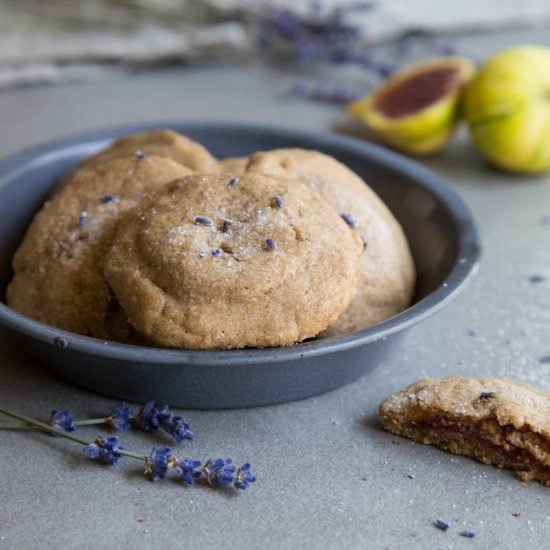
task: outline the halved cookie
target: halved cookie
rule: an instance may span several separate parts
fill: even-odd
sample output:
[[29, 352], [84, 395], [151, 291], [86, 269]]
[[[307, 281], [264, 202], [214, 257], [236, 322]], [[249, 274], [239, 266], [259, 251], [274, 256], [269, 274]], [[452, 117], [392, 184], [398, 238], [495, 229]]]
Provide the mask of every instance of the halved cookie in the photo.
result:
[[388, 431], [425, 444], [434, 445], [450, 452], [474, 458], [484, 463], [515, 470], [522, 480], [534, 479], [550, 486], [550, 394], [528, 385], [501, 378], [477, 378], [451, 377], [439, 380], [422, 379], [387, 399], [380, 406], [380, 416], [384, 426]]

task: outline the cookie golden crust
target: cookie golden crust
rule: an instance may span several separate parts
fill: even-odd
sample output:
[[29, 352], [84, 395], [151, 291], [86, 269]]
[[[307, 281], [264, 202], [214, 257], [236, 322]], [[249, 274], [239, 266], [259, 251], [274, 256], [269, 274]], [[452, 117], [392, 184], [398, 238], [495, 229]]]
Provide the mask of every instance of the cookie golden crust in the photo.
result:
[[415, 270], [409, 247], [401, 227], [389, 210], [374, 192], [356, 174], [333, 158], [316, 151], [297, 149], [280, 149], [251, 155], [246, 171], [264, 173], [300, 181], [321, 194], [334, 208], [338, 214], [343, 214], [364, 240], [366, 247], [363, 255], [361, 272], [359, 276], [357, 293], [346, 312], [323, 334], [327, 336], [339, 335], [373, 325], [402, 311], [410, 305], [415, 287]]
[[439, 380], [422, 379], [388, 398], [380, 406], [380, 417], [386, 430], [422, 443], [434, 445], [454, 453], [472, 457], [484, 463], [515, 470], [522, 480], [534, 479], [550, 486], [550, 394], [531, 386], [506, 379], [452, 377]]
[[13, 260], [14, 276], [7, 290], [7, 303], [19, 312], [42, 322], [67, 330], [94, 337], [124, 341], [133, 341], [133, 332], [105, 281], [101, 268], [103, 257], [111, 241], [119, 219], [138, 205], [145, 191], [156, 189], [191, 172], [171, 159], [151, 156], [140, 159], [133, 156], [105, 162], [76, 174], [71, 183], [49, 200], [35, 217]]
[[146, 156], [155, 156], [166, 157], [184, 166], [194, 172], [213, 173], [217, 171], [217, 162], [203, 146], [187, 137], [174, 131], [166, 129], [160, 129], [129, 135], [114, 141], [110, 146], [96, 154], [87, 158], [77, 166], [76, 170], [93, 167], [116, 158], [124, 157], [142, 153]]
[[316, 335], [332, 323], [347, 307], [354, 294], [362, 249], [360, 238], [350, 229], [321, 196], [301, 184], [257, 174], [245, 174], [239, 178], [223, 175], [189, 176], [164, 188], [121, 224], [104, 264], [105, 275], [131, 322], [138, 331], [159, 345], [190, 348], [234, 348], [288, 345]]

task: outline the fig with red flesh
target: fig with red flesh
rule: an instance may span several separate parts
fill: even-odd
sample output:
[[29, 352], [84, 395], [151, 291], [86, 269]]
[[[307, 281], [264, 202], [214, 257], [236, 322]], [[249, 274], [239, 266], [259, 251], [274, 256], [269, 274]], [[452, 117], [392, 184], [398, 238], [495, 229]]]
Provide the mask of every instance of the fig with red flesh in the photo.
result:
[[447, 143], [459, 118], [462, 94], [466, 86], [475, 73], [475, 65], [468, 59], [456, 56], [434, 59], [408, 67], [389, 78], [369, 95], [349, 105], [349, 112], [361, 119], [380, 139], [395, 148], [411, 154], [423, 155], [437, 152]]

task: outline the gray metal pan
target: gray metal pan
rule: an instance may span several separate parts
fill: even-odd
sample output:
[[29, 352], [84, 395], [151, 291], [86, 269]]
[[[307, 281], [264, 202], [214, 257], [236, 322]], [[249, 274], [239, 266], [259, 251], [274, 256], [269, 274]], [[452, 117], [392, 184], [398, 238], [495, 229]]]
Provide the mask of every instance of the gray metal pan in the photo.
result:
[[25, 151], [0, 162], [0, 296], [4, 299], [6, 286], [11, 278], [11, 259], [32, 217], [58, 179], [80, 159], [105, 146], [115, 137], [157, 127], [171, 127], [202, 143], [217, 157], [237, 156], [280, 147], [296, 147], [316, 149], [336, 157], [364, 178], [380, 195], [402, 224], [410, 243], [419, 277], [415, 303], [405, 311], [373, 327], [342, 336], [315, 340], [283, 348], [207, 351], [177, 350], [124, 345], [73, 334], [32, 320], [0, 303], [0, 323], [6, 327], [22, 351], [63, 379], [99, 393], [135, 402], [153, 399], [184, 408], [230, 408], [258, 406], [304, 398], [336, 388], [357, 379], [393, 353], [406, 330], [439, 310], [456, 296], [477, 266], [480, 253], [479, 235], [471, 214], [459, 196], [441, 179], [418, 164], [382, 147], [340, 136], [269, 127], [237, 124], [163, 122], [101, 130], [51, 142]]

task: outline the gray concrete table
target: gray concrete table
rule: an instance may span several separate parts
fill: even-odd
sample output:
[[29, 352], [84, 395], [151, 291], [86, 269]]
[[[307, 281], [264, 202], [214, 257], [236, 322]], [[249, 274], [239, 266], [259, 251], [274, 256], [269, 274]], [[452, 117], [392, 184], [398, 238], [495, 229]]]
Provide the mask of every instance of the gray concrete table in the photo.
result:
[[[351, 385], [320, 397], [273, 407], [222, 412], [184, 411], [198, 438], [181, 451], [192, 457], [225, 456], [252, 463], [259, 480], [249, 491], [233, 496], [201, 487], [187, 488], [176, 482], [151, 483], [144, 480], [137, 465], [128, 460], [111, 469], [83, 459], [79, 446], [37, 433], [0, 432], [0, 549], [196, 548], [283, 549], [291, 548], [380, 549], [490, 548], [494, 549], [547, 548], [550, 534], [550, 490], [535, 483], [523, 484], [506, 472], [385, 434], [376, 421], [377, 404], [387, 395], [422, 376], [438, 377], [451, 374], [508, 376], [550, 389], [550, 365], [538, 361], [550, 352], [550, 226], [542, 221], [550, 212], [550, 177], [530, 179], [511, 177], [489, 169], [476, 157], [463, 132], [444, 155], [424, 163], [447, 179], [465, 199], [479, 221], [484, 244], [482, 269], [468, 289], [444, 311], [411, 331], [398, 358]], [[324, 131], [339, 124], [343, 116], [339, 109], [281, 97], [291, 77], [260, 69], [210, 68], [163, 70], [106, 83], [8, 91], [0, 94], [0, 155], [4, 155], [34, 143], [81, 130], [115, 124], [164, 119], [265, 122]], [[13, 348], [7, 335], [0, 331], [0, 404], [21, 412], [43, 418], [53, 408], [70, 409], [77, 417], [95, 416], [109, 410], [114, 401], [80, 390], [48, 375]], [[548, 29], [463, 38], [464, 47], [481, 56], [505, 45], [528, 41], [550, 41]], [[167, 440], [133, 432], [123, 436], [126, 447], [144, 451]], [[445, 533], [432, 527], [433, 518], [444, 518], [452, 527]], [[528, 283], [532, 274], [548, 275], [548, 281], [536, 285]], [[473, 540], [458, 536], [464, 528], [477, 532]]]

